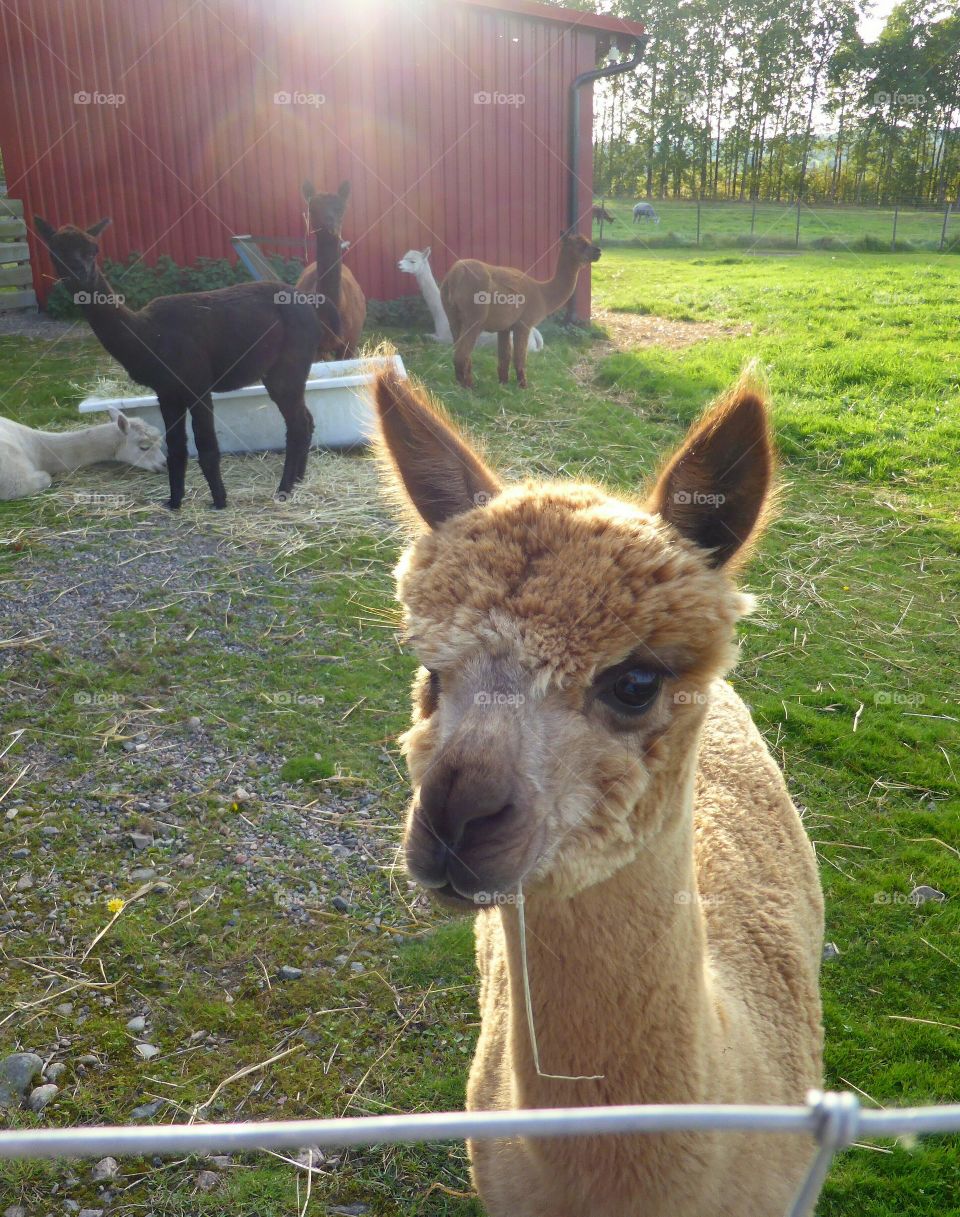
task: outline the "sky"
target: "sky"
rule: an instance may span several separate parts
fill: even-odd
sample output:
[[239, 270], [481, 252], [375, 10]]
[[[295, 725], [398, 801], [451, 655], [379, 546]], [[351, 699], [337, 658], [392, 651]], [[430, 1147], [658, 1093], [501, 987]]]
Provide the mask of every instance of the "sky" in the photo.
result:
[[875, 0], [870, 15], [861, 19], [859, 28], [861, 35], [866, 42], [872, 42], [879, 36], [887, 17], [900, 0]]

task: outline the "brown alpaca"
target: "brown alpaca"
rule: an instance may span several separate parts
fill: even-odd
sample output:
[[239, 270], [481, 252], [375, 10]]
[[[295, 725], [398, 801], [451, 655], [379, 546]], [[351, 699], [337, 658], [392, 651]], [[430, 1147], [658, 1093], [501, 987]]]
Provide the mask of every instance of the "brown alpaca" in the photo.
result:
[[280, 282], [241, 283], [223, 289], [156, 298], [138, 311], [128, 309], [97, 266], [98, 235], [111, 221], [105, 218], [85, 231], [69, 224], [57, 230], [35, 215], [36, 230], [50, 252], [57, 274], [81, 309], [101, 343], [133, 380], [154, 390], [165, 425], [170, 496], [166, 506], [178, 510], [183, 499], [187, 458], [186, 417], [189, 411], [199, 461], [217, 509], [226, 506], [211, 394], [240, 388], [262, 381], [286, 423], [286, 456], [277, 495], [287, 495], [305, 473], [314, 422], [303, 397], [319, 329], [317, 310], [291, 301], [289, 290]]
[[[409, 873], [444, 902], [482, 908], [476, 922], [481, 1030], [468, 1085], [468, 1107], [475, 1110], [655, 1103], [800, 1103], [821, 1080], [821, 1016], [818, 987], [823, 907], [813, 851], [774, 761], [740, 698], [723, 678], [735, 661], [734, 626], [751, 605], [730, 575], [761, 527], [773, 472], [767, 408], [759, 390], [744, 381], [696, 425], [646, 498], [624, 500], [582, 483], [504, 485], [424, 396], [397, 378], [381, 378], [377, 391], [384, 460], [422, 529], [397, 568], [410, 645], [423, 665], [414, 685], [414, 724], [403, 739], [414, 790], [404, 838]], [[804, 1173], [810, 1147], [799, 1136], [674, 1134], [471, 1142], [473, 1182], [490, 1217], [773, 1217], [784, 1210]], [[524, 973], [529, 979], [532, 1019], [527, 1016]], [[524, 901], [526, 968], [519, 910]]]
[[328, 326], [322, 326], [317, 356], [336, 360], [356, 358], [366, 314], [366, 298], [352, 272], [342, 264], [342, 222], [350, 192], [350, 182], [344, 181], [335, 194], [318, 194], [310, 182], [304, 183], [303, 195], [308, 206], [307, 229], [316, 239], [316, 258], [301, 275], [296, 285], [297, 292], [330, 300], [338, 307], [340, 327], [337, 333]]
[[616, 222], [614, 216], [608, 212], [604, 206], [600, 205], [593, 205], [592, 210], [592, 218], [594, 222], [602, 221], [606, 223], [612, 223]]
[[441, 284], [441, 298], [454, 338], [454, 366], [457, 380], [463, 386], [473, 388], [472, 352], [481, 332], [496, 332], [498, 336], [498, 375], [501, 383], [508, 383], [511, 352], [511, 332], [513, 339], [513, 358], [518, 385], [526, 387], [525, 363], [530, 330], [566, 303], [574, 292], [581, 267], [599, 259], [601, 250], [587, 239], [572, 232], [562, 234], [555, 274], [550, 280], [539, 281], [514, 268], [494, 266], [475, 259], [460, 260], [453, 265]]

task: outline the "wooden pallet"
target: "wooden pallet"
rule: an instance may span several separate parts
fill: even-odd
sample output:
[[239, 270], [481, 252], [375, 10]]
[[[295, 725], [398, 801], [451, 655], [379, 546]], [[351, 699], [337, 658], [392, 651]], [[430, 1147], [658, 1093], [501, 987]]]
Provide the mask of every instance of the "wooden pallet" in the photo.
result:
[[27, 230], [23, 217], [23, 204], [21, 200], [0, 198], [0, 313], [20, 309], [36, 309], [37, 302], [32, 283], [29, 248], [25, 239]]

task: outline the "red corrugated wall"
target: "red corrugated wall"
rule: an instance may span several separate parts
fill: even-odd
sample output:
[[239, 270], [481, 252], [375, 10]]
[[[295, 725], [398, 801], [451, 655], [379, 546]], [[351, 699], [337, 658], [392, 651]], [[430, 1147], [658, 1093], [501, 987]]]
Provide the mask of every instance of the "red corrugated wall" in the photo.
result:
[[[474, 256], [549, 276], [565, 215], [567, 90], [573, 76], [595, 65], [598, 35], [592, 29], [449, 0], [213, 0], [5, 0], [0, 9], [0, 138], [10, 195], [55, 224], [114, 218], [101, 247], [113, 259], [140, 250], [149, 262], [166, 253], [179, 262], [232, 255], [230, 236], [242, 233], [303, 236], [300, 184], [306, 176], [328, 190], [349, 177], [354, 189], [343, 232], [353, 243], [346, 259], [369, 297], [386, 300], [417, 292], [413, 278], [396, 271], [396, 260], [409, 248], [431, 245], [438, 280], [458, 256]], [[591, 106], [588, 92], [582, 102], [583, 209], [591, 204]], [[32, 249], [41, 299], [49, 285], [49, 263], [34, 240]], [[519, 104], [477, 104], [477, 92], [523, 95]], [[579, 316], [589, 316], [589, 281], [584, 274], [576, 302]], [[276, 94], [321, 94], [324, 101], [281, 104]], [[114, 95], [114, 102], [74, 100], [81, 93]]]

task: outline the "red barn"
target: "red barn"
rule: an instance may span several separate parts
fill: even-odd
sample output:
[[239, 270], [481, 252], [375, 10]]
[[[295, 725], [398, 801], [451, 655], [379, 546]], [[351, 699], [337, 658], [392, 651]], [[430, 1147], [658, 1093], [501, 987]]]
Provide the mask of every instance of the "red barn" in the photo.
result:
[[[105, 254], [119, 260], [135, 249], [149, 261], [167, 253], [180, 263], [232, 254], [230, 238], [245, 233], [302, 238], [300, 188], [304, 177], [329, 190], [348, 177], [354, 188], [343, 232], [352, 244], [346, 259], [369, 297], [390, 300], [416, 291], [415, 282], [395, 267], [405, 250], [430, 244], [438, 278], [460, 255], [520, 266], [543, 278], [552, 273], [557, 236], [567, 223], [570, 86], [577, 75], [594, 68], [615, 43], [624, 54], [644, 30], [633, 22], [521, 0], [227, 0], [6, 0], [0, 7], [0, 137], [9, 195], [56, 224], [114, 218], [102, 241]], [[575, 200], [586, 233], [592, 194], [592, 109], [588, 84], [579, 115], [579, 169]], [[49, 260], [33, 240], [34, 285], [41, 300], [49, 286]], [[579, 316], [589, 315], [589, 281], [585, 273], [575, 302]]]

